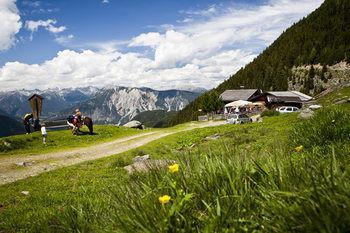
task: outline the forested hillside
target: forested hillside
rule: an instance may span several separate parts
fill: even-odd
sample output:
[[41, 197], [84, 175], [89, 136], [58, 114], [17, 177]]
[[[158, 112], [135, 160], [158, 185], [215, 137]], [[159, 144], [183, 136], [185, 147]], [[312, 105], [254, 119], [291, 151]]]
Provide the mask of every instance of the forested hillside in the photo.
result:
[[242, 86], [246, 88], [258, 88], [266, 90], [288, 90], [288, 79], [292, 76], [292, 67], [309, 64], [315, 64], [332, 65], [341, 61], [350, 61], [350, 0], [326, 0], [317, 10], [288, 29], [270, 46], [255, 59], [244, 68], [241, 69], [235, 74], [230, 77], [216, 88], [210, 91], [217, 94], [202, 95], [177, 114], [171, 121], [172, 125], [187, 121], [194, 120], [200, 113], [198, 110], [203, 108], [203, 104], [208, 102], [208, 98], [217, 95], [227, 89], [231, 89], [238, 88]]
[[146, 111], [142, 112], [135, 116], [132, 120], [136, 120], [142, 122], [146, 127], [159, 128], [166, 127], [164, 126], [168, 125], [170, 120], [176, 113], [175, 111], [157, 110], [152, 110], [154, 111]]

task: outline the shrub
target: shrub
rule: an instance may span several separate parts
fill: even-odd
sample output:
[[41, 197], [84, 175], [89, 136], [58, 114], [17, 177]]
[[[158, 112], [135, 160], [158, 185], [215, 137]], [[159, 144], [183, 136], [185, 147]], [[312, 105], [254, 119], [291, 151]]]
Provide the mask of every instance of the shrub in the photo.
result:
[[267, 116], [268, 117], [281, 115], [280, 114], [278, 111], [274, 110], [266, 110], [262, 112], [261, 116], [263, 117]]
[[336, 149], [338, 144], [340, 146], [346, 142], [350, 142], [350, 115], [340, 109], [334, 108], [325, 108], [316, 112], [314, 117], [295, 126], [291, 134], [291, 141], [293, 142], [293, 146], [303, 145], [304, 148], [309, 149], [319, 149], [323, 152], [329, 149], [331, 145], [335, 145]]

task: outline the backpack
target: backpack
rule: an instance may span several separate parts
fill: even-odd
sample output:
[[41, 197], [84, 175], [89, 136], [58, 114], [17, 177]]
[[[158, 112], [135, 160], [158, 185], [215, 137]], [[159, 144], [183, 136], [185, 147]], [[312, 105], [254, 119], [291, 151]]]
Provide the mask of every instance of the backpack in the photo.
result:
[[67, 121], [70, 123], [72, 123], [75, 117], [74, 115], [70, 115], [69, 117], [68, 115]]

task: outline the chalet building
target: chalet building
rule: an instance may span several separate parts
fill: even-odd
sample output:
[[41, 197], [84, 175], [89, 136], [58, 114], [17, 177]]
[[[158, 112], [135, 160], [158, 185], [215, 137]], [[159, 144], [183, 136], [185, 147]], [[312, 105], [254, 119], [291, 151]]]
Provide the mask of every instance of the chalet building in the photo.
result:
[[269, 108], [273, 108], [281, 106], [292, 106], [300, 108], [302, 107], [303, 103], [308, 101], [312, 99], [313, 98], [309, 96], [297, 91], [273, 91], [269, 92], [265, 92], [261, 94], [250, 99], [250, 101], [255, 102], [265, 102], [265, 106]]
[[231, 102], [240, 100], [249, 101], [254, 98], [259, 96], [263, 93], [262, 90], [258, 89], [239, 89], [235, 90], [227, 90], [223, 92], [220, 96], [224, 103], [231, 103]]

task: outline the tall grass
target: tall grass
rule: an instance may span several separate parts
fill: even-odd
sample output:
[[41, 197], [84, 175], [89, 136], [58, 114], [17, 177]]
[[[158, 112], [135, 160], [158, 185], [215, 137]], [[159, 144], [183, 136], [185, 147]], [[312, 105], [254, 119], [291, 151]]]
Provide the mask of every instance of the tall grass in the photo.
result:
[[[170, 154], [164, 154], [164, 157], [170, 158], [179, 164], [179, 172], [172, 173], [168, 168], [152, 171], [148, 173], [136, 173], [130, 176], [124, 174], [122, 167], [127, 164], [125, 158], [120, 158], [111, 165], [115, 167], [114, 173], [119, 178], [117, 183], [106, 182], [105, 188], [98, 193], [94, 193], [93, 187], [82, 194], [71, 203], [61, 207], [57, 212], [49, 214], [43, 213], [43, 218], [37, 218], [31, 231], [42, 232], [48, 231], [53, 232], [348, 232], [350, 225], [350, 143], [346, 134], [346, 126], [342, 123], [347, 122], [348, 116], [343, 112], [336, 110], [325, 110], [318, 113], [313, 119], [296, 125], [290, 134], [289, 140], [281, 140], [281, 137], [266, 137], [270, 146], [260, 146], [261, 141], [250, 140], [242, 145], [234, 144], [226, 144], [224, 140], [199, 143], [191, 150], [175, 150]], [[337, 124], [335, 129], [329, 129], [326, 135], [321, 134], [329, 121], [336, 117], [341, 123]], [[172, 199], [167, 203], [160, 203], [159, 197], [167, 194]], [[228, 136], [237, 137], [237, 142], [244, 142], [237, 133]], [[303, 145], [304, 149], [296, 152], [293, 147]], [[322, 140], [308, 134], [310, 133], [318, 134]], [[242, 138], [248, 134], [241, 134]], [[263, 134], [258, 135], [265, 138]]]
[[[83, 231], [89, 226], [105, 226], [100, 231], [143, 232], [306, 232], [346, 232], [350, 227], [350, 173], [349, 162], [350, 146], [347, 136], [342, 134], [348, 132], [342, 123], [346, 122], [349, 117], [336, 110], [320, 112], [311, 120], [296, 127], [292, 134], [297, 144], [302, 143], [306, 148], [302, 151], [296, 152], [289, 146], [290, 142], [281, 143], [277, 138], [273, 147], [266, 150], [247, 150], [242, 148], [223, 144], [212, 147], [204, 147], [188, 152], [179, 152], [174, 158], [180, 166], [179, 172], [173, 174], [167, 169], [135, 174], [124, 178], [124, 185], [110, 187], [107, 192], [101, 194], [101, 198], [108, 200], [108, 214], [100, 207], [100, 214], [92, 215], [91, 206], [85, 204], [85, 208], [68, 208], [68, 213], [76, 212], [84, 216], [83, 221], [68, 228]], [[324, 136], [321, 132], [334, 117], [340, 121], [335, 130], [328, 130]], [[60, 225], [66, 225], [72, 218], [71, 214], [58, 217]], [[165, 194], [171, 197], [169, 203], [161, 204], [157, 199]], [[326, 142], [331, 142], [321, 156], [317, 149]], [[335, 149], [338, 141], [345, 143], [340, 150]], [[309, 133], [319, 134], [321, 139], [309, 135]]]
[[[350, 189], [349, 168], [335, 158], [334, 154], [327, 159], [321, 159], [315, 154], [306, 152], [302, 154], [289, 154], [279, 147], [272, 152], [266, 152], [261, 154], [247, 153], [223, 146], [220, 153], [215, 152], [187, 154], [178, 159], [181, 168], [179, 174], [174, 174], [164, 171], [136, 175], [130, 178], [129, 185], [111, 189], [111, 204], [115, 211], [111, 220], [116, 227], [126, 232], [136, 228], [138, 232], [218, 232], [234, 230], [245, 231], [283, 232], [304, 231], [345, 232], [350, 226], [350, 215], [348, 211], [350, 204], [349, 193]], [[165, 194], [172, 196], [170, 203], [163, 205], [158, 202], [158, 197]]]
[[263, 117], [267, 116], [268, 117], [281, 115], [279, 114], [281, 113], [273, 109], [271, 110], [266, 110], [261, 113], [262, 118]]
[[305, 121], [300, 124], [296, 126], [291, 134], [292, 145], [302, 145], [308, 149], [318, 150], [321, 152], [329, 151], [333, 148], [338, 149], [350, 142], [350, 115], [344, 111], [340, 109], [336, 108], [325, 108], [318, 111], [313, 118], [308, 121]]

